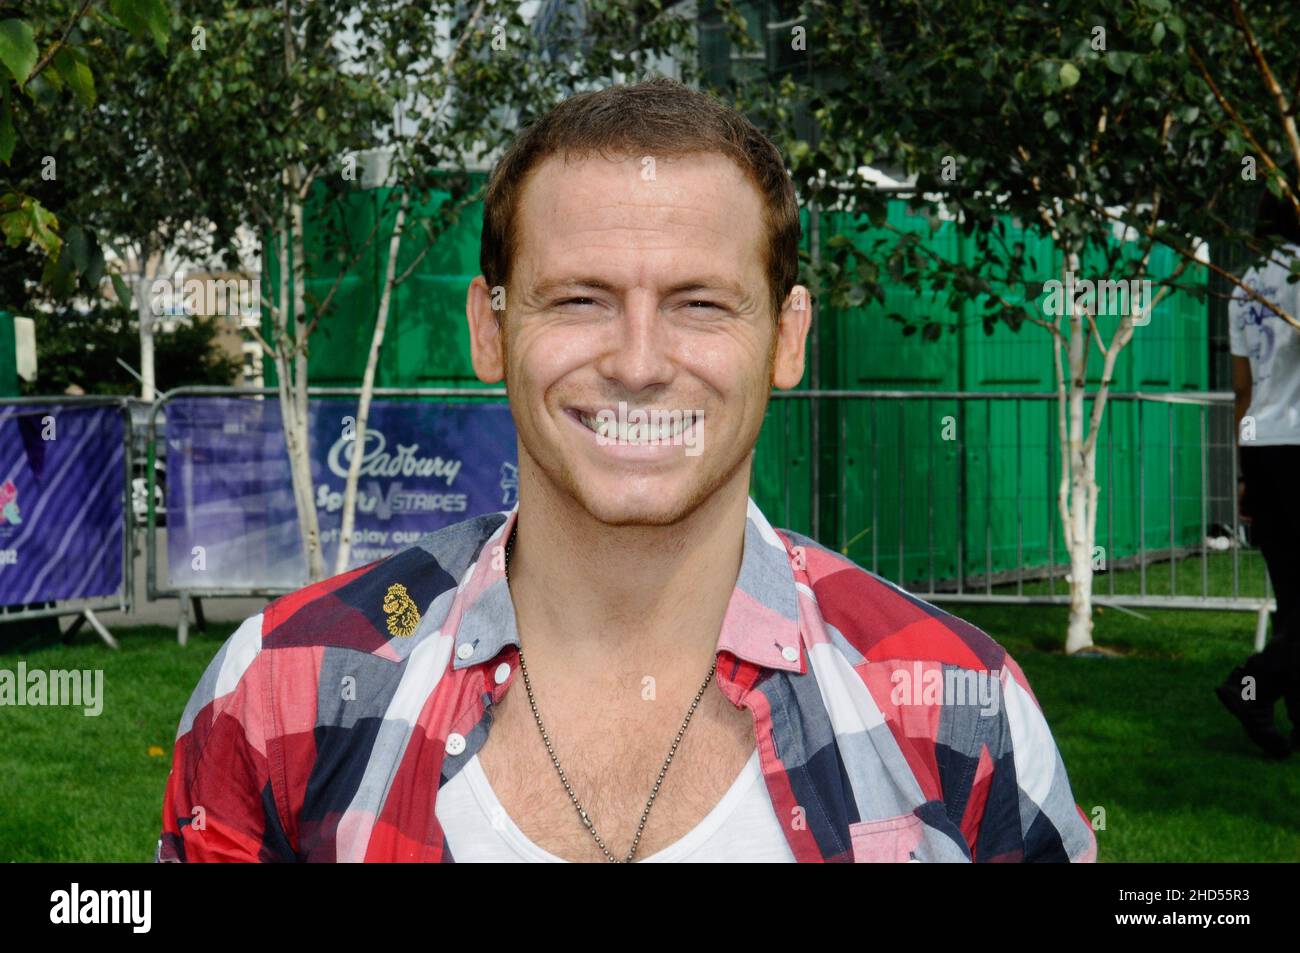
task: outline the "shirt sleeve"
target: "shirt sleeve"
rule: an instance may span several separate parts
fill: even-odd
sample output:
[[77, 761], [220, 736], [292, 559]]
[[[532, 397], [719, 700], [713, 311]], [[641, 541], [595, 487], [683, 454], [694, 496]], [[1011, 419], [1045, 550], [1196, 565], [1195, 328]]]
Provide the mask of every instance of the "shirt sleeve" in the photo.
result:
[[[1250, 352], [1245, 332], [1249, 311], [1253, 307], [1263, 307], [1251, 298], [1242, 287], [1234, 287], [1227, 304], [1229, 347], [1230, 354], [1241, 357], [1248, 357]], [[1254, 291], [1257, 287], [1259, 275], [1256, 269], [1250, 269], [1242, 277], [1243, 283]]]
[[1076, 804], [1063, 761], [1039, 704], [1018, 666], [1008, 655], [1000, 676], [1002, 695], [998, 713], [987, 718], [985, 746], [972, 795], [983, 807], [972, 846], [975, 862], [1096, 862], [1097, 844], [1094, 831], [1082, 809]]
[[193, 692], [178, 727], [172, 765], [164, 793], [162, 827], [155, 862], [267, 862], [296, 860], [277, 807], [268, 752], [266, 659], [261, 650], [262, 614], [247, 619], [218, 651]]
[[1242, 291], [1238, 288], [1230, 298], [1227, 304], [1229, 348], [1230, 354], [1241, 357], [1245, 357], [1249, 354], [1245, 340], [1244, 323], [1241, 317], [1245, 302], [1241, 300]]

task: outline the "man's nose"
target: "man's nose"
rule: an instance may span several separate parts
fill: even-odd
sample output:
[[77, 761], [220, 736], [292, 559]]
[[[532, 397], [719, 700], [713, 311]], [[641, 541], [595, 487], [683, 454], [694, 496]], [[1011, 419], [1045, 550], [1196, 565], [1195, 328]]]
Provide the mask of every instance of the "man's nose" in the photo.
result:
[[596, 368], [604, 377], [618, 381], [631, 393], [667, 382], [672, 374], [673, 365], [670, 358], [671, 330], [658, 312], [658, 304], [654, 294], [642, 291], [635, 291], [629, 294], [607, 346], [596, 363]]

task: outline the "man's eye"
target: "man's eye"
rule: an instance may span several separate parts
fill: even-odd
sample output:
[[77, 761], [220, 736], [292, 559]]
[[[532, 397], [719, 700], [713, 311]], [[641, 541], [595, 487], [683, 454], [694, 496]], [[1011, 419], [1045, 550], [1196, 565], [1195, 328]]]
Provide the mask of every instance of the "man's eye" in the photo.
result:
[[714, 302], [702, 300], [688, 301], [688, 306], [694, 306], [699, 305], [708, 308], [718, 308], [719, 306]]
[[562, 305], [582, 303], [594, 303], [594, 300], [589, 298], [580, 297], [578, 298], [573, 298], [561, 300], [557, 304]]

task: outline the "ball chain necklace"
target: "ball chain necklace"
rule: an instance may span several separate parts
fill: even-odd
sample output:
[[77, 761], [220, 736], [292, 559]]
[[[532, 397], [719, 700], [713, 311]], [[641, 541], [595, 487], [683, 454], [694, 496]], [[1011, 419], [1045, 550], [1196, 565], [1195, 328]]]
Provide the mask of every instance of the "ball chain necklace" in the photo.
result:
[[[580, 803], [561, 766], [542, 721], [531, 686], [521, 645], [519, 652], [519, 661], [531, 709], [551, 760], [578, 814], [582, 824], [590, 831], [596, 843], [608, 861], [630, 863], [637, 850], [653, 803], [686, 729], [716, 669], [716, 656], [713, 660], [709, 672], [691, 704], [658, 775], [644, 810], [641, 815], [631, 847], [625, 858], [621, 861], [610, 852], [600, 836], [587, 812]], [[515, 534], [513, 528], [504, 553], [504, 574], [508, 585], [508, 566], [513, 546]]]

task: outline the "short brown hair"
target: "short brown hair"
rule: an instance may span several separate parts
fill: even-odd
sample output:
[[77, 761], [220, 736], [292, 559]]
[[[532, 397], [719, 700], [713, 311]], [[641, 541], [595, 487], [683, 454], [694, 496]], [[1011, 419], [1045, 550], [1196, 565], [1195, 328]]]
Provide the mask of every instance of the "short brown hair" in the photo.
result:
[[798, 277], [798, 251], [801, 235], [799, 213], [793, 187], [781, 156], [774, 143], [738, 111], [673, 79], [661, 77], [631, 85], [616, 85], [575, 95], [557, 105], [518, 135], [494, 168], [486, 187], [479, 267], [489, 287], [506, 286], [516, 248], [515, 216], [529, 174], [553, 154], [583, 158], [595, 153], [605, 156], [632, 157], [646, 154], [673, 157], [704, 153], [722, 154], [735, 162], [763, 195], [767, 245], [765, 263], [774, 322]]

